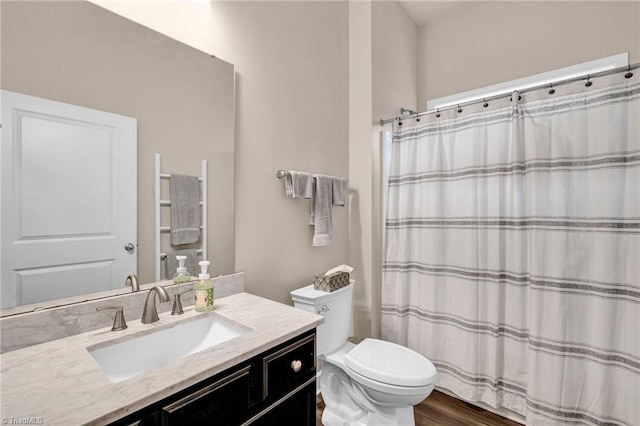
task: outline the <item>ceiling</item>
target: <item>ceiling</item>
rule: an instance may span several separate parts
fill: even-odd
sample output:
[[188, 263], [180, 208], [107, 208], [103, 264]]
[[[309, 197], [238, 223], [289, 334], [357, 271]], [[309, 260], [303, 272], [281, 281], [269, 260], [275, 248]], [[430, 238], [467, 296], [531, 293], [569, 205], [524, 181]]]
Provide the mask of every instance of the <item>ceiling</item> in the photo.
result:
[[419, 26], [432, 22], [456, 9], [461, 7], [468, 6], [472, 3], [476, 3], [478, 1], [470, 1], [444, 0], [440, 1], [432, 0], [399, 0], [401, 4], [415, 23]]

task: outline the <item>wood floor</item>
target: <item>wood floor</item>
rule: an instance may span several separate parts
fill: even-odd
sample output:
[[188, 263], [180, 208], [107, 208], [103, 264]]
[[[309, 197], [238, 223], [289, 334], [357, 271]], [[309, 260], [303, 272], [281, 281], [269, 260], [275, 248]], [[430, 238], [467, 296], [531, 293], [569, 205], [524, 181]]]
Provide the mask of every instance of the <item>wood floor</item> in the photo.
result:
[[[522, 426], [518, 423], [514, 422], [492, 413], [434, 390], [427, 399], [414, 408], [414, 413], [416, 426]], [[324, 403], [319, 395], [317, 405], [317, 426], [321, 426], [321, 419]]]

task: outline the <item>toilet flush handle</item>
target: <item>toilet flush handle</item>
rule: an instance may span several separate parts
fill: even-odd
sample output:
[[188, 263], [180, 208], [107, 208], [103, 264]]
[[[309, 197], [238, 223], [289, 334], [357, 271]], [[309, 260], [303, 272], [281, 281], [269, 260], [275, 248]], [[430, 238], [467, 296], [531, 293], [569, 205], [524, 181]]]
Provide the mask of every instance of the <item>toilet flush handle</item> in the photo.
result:
[[324, 305], [319, 309], [318, 314], [322, 315], [331, 310], [330, 309], [327, 305]]

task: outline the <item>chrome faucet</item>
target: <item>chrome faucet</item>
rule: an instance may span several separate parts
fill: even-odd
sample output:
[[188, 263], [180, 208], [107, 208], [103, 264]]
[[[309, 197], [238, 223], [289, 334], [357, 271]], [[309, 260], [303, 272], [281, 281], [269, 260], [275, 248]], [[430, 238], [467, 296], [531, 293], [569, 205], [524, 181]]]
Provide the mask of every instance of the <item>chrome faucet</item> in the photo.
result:
[[137, 278], [135, 274], [131, 274], [126, 277], [125, 282], [125, 286], [131, 286], [132, 290], [132, 292], [137, 292], [141, 290], [137, 281]]
[[159, 317], [157, 311], [155, 297], [157, 293], [161, 303], [165, 303], [170, 301], [170, 298], [166, 291], [163, 287], [159, 286], [154, 286], [149, 292], [147, 296], [143, 310], [141, 321], [144, 325], [145, 324], [151, 323], [159, 321]]

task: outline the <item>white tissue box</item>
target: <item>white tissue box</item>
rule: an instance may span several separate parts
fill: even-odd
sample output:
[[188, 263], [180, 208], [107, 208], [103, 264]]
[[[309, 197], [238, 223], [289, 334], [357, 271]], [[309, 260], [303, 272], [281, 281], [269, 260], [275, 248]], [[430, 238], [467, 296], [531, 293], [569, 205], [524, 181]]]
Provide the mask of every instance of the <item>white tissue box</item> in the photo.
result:
[[350, 274], [345, 272], [340, 272], [335, 274], [328, 276], [320, 274], [316, 274], [313, 280], [314, 289], [321, 291], [330, 292], [337, 290], [348, 285], [350, 281]]

